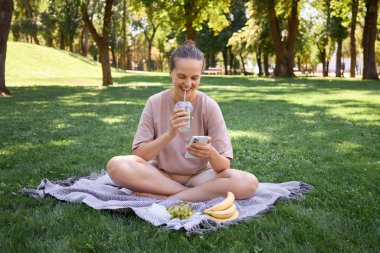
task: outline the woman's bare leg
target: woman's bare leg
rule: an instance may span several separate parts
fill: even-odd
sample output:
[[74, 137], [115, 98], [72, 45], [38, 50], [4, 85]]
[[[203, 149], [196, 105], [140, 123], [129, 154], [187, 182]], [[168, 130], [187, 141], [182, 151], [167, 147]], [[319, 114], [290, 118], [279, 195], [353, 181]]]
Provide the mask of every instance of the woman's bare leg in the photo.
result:
[[129, 156], [118, 156], [111, 159], [107, 165], [107, 170], [111, 179], [117, 184], [133, 191], [141, 193], [142, 196], [162, 198], [164, 196], [172, 196], [182, 200], [195, 202], [209, 200], [221, 196], [225, 196], [228, 191], [232, 191], [237, 199], [243, 199], [251, 197], [256, 192], [258, 185], [258, 181], [255, 176], [247, 172], [231, 169], [216, 174], [215, 178], [197, 185], [185, 186], [171, 179], [162, 173], [156, 168], [137, 156], [131, 155]]
[[136, 192], [149, 193], [169, 196], [187, 189], [187, 187], [173, 180], [166, 176], [157, 169], [138, 156], [131, 155], [127, 156], [120, 156], [114, 157], [107, 163], [107, 170], [112, 181], [121, 186]]
[[211, 180], [190, 188], [185, 189], [173, 195], [175, 197], [185, 201], [189, 201], [196, 202], [209, 200], [221, 196], [225, 196], [228, 191], [232, 191], [237, 199], [245, 199], [250, 197], [255, 194], [258, 186], [258, 182], [257, 178], [253, 175], [247, 172], [233, 169], [229, 169], [224, 171], [217, 174], [215, 178]]

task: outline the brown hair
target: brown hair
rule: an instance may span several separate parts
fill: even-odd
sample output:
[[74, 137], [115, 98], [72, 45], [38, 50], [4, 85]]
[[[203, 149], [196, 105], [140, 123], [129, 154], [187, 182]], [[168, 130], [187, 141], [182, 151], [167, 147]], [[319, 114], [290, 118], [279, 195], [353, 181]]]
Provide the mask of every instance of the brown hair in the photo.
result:
[[175, 67], [175, 58], [189, 58], [199, 60], [203, 62], [203, 64], [202, 68], [204, 67], [205, 63], [204, 55], [203, 54], [196, 46], [193, 40], [186, 40], [183, 44], [183, 45], [173, 51], [170, 57], [170, 63], [169, 67], [172, 71]]

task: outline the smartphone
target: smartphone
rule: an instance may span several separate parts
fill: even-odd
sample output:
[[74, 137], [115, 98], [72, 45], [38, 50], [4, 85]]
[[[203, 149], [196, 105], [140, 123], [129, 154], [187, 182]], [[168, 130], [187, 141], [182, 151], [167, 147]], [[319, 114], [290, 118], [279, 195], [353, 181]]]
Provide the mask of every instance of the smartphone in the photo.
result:
[[[206, 145], [208, 143], [209, 137], [207, 136], [193, 136], [190, 141], [189, 145], [193, 143], [196, 143], [202, 145]], [[192, 155], [192, 154], [187, 151], [186, 150], [185, 157], [186, 158], [197, 158]]]

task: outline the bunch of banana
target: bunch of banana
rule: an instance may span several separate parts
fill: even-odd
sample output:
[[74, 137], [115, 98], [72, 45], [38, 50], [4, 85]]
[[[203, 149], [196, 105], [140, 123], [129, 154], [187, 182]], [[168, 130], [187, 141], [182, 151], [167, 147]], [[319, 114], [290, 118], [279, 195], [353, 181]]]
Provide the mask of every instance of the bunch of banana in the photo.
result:
[[227, 196], [224, 200], [205, 210], [202, 212], [205, 214], [211, 219], [218, 222], [225, 222], [235, 220], [239, 215], [239, 211], [238, 213], [235, 203], [234, 205], [235, 198], [233, 193], [228, 191]]

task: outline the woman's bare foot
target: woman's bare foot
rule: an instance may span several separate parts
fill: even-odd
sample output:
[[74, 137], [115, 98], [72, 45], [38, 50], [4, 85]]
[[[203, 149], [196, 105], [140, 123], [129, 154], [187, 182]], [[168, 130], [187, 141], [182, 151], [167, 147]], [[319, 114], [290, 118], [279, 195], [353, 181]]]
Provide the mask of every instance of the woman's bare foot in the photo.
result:
[[159, 199], [165, 199], [169, 197], [165, 195], [163, 195], [150, 193], [138, 192], [134, 192], [133, 194], [137, 196], [144, 197], [154, 198]]

